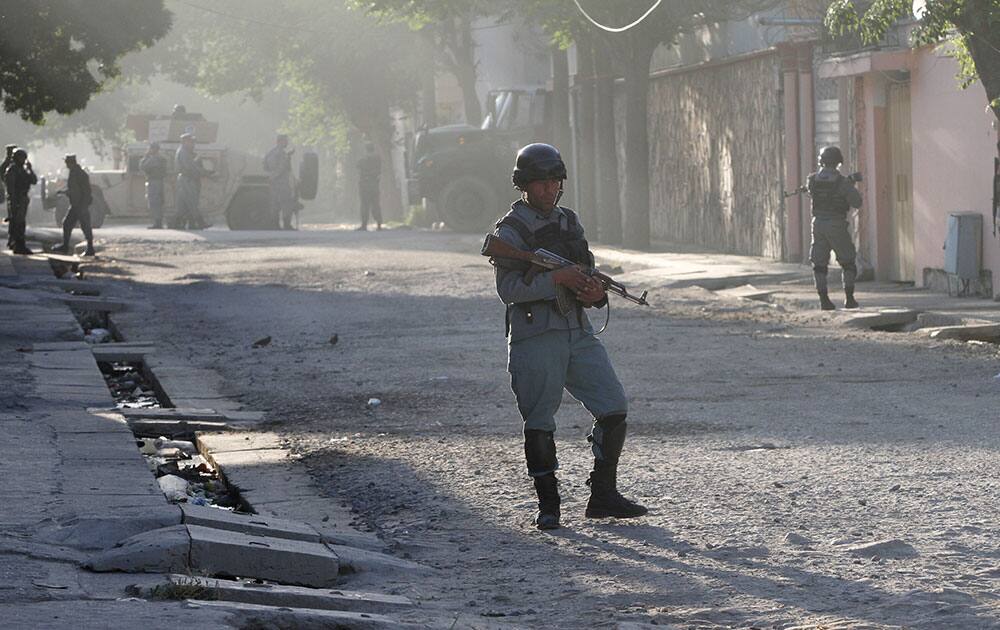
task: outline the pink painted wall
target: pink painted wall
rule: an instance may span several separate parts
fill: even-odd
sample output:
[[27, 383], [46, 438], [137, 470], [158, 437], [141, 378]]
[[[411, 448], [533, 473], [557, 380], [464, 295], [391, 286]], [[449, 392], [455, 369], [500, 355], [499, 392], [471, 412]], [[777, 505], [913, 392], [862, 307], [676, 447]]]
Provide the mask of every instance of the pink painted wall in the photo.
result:
[[998, 133], [993, 126], [995, 118], [987, 108], [987, 99], [982, 85], [977, 83], [965, 90], [960, 89], [956, 80], [957, 66], [954, 60], [928, 48], [916, 51], [911, 74], [911, 104], [913, 157], [914, 243], [915, 272], [918, 286], [922, 284], [924, 268], [942, 268], [944, 264], [943, 244], [946, 238], [947, 216], [954, 212], [975, 212], [983, 214], [983, 267], [992, 270], [994, 292], [1000, 291], [1000, 241], [992, 236], [992, 170]]

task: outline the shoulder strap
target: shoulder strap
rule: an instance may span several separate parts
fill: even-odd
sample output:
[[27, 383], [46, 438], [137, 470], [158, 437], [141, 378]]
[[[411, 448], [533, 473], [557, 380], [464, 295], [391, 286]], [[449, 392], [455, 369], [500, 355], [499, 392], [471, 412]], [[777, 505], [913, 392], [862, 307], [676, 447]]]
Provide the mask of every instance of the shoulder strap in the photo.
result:
[[579, 220], [577, 214], [572, 210], [568, 208], [561, 208], [567, 217], [567, 225], [568, 231], [575, 233], [577, 230], [579, 224]]
[[536, 245], [534, 233], [530, 229], [524, 222], [511, 214], [509, 214], [496, 223], [496, 227], [507, 226], [515, 230], [531, 251], [536, 249]]

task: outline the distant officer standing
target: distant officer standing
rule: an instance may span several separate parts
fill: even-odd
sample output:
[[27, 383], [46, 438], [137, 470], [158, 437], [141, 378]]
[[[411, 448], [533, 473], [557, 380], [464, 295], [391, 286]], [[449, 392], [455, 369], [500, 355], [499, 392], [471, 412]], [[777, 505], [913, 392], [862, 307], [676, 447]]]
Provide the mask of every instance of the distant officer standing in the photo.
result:
[[26, 218], [28, 209], [30, 188], [37, 183], [37, 178], [32, 169], [27, 152], [23, 149], [18, 148], [11, 153], [11, 161], [4, 171], [4, 184], [6, 189], [8, 209], [10, 215], [9, 226], [9, 231], [13, 253], [21, 255], [29, 255], [33, 253], [25, 244]]
[[378, 231], [382, 229], [382, 221], [379, 186], [382, 164], [374, 144], [369, 142], [366, 146], [366, 155], [357, 164], [361, 221], [361, 225], [358, 229], [366, 232], [370, 213], [375, 219]]
[[146, 176], [146, 193], [149, 211], [154, 222], [149, 229], [163, 229], [163, 212], [165, 201], [165, 180], [167, 172], [167, 161], [160, 151], [160, 146], [158, 142], [152, 142], [147, 151], [140, 162], [139, 167]]
[[75, 155], [67, 154], [64, 159], [68, 172], [67, 188], [64, 192], [70, 201], [70, 208], [62, 223], [63, 237], [62, 251], [68, 254], [71, 250], [71, 238], [73, 229], [79, 224], [88, 244], [84, 256], [94, 256], [93, 233], [91, 225], [90, 210], [92, 199], [92, 191], [89, 176], [78, 163]]
[[831, 250], [836, 253], [837, 260], [842, 269], [842, 275], [845, 294], [845, 308], [854, 309], [860, 307], [854, 296], [855, 282], [857, 274], [855, 245], [848, 228], [847, 216], [851, 208], [861, 208], [862, 197], [855, 187], [853, 181], [839, 172], [838, 167], [843, 161], [843, 155], [838, 147], [830, 146], [822, 149], [819, 155], [820, 171], [809, 175], [806, 187], [811, 198], [812, 216], [812, 238], [810, 250], [810, 260], [813, 266], [816, 290], [819, 296], [822, 310], [835, 310], [835, 306], [828, 296], [827, 276]]
[[289, 139], [287, 135], [279, 134], [276, 140], [276, 144], [266, 155], [264, 159], [264, 169], [269, 175], [269, 179], [271, 206], [275, 221], [281, 229], [293, 230], [292, 219], [296, 209], [296, 201], [292, 179], [291, 157], [295, 149], [288, 149]]
[[[537, 273], [511, 261], [495, 260], [497, 293], [507, 307], [509, 346], [508, 372], [523, 424], [524, 444], [528, 474], [532, 479], [538, 498], [538, 511], [533, 522], [540, 530], [560, 527], [560, 499], [555, 472], [558, 468], [554, 438], [555, 417], [565, 389], [595, 417], [590, 437], [595, 463], [589, 479], [590, 495], [585, 514], [589, 518], [643, 516], [648, 509], [623, 497], [617, 490], [617, 470], [626, 435], [627, 399], [604, 347], [595, 335], [584, 308], [604, 305], [608, 299], [602, 284], [574, 267]], [[551, 145], [535, 143], [519, 150], [511, 180], [523, 195], [497, 225], [496, 236], [523, 251], [544, 248], [580, 264], [592, 266], [593, 258], [578, 218], [574, 211], [558, 206], [567, 169], [557, 149]], [[578, 306], [566, 314], [559, 310], [556, 295], [561, 286], [575, 294]]]
[[[6, 222], [10, 224], [11, 214], [10, 205], [6, 203], [6, 193], [3, 180], [6, 170], [12, 161], [12, 154], [17, 147], [13, 144], [8, 144], [5, 148], [5, 156], [3, 161], [0, 165], [0, 204], [7, 204], [7, 211]], [[8, 225], [8, 235], [7, 246], [9, 250], [13, 245], [13, 236]]]
[[198, 230], [210, 227], [205, 221], [198, 208], [201, 189], [201, 179], [210, 175], [204, 168], [195, 151], [196, 137], [190, 133], [186, 133], [181, 136], [181, 145], [178, 149], [175, 156], [175, 163], [178, 173], [177, 177], [176, 196], [177, 213], [173, 225], [175, 229], [191, 229]]

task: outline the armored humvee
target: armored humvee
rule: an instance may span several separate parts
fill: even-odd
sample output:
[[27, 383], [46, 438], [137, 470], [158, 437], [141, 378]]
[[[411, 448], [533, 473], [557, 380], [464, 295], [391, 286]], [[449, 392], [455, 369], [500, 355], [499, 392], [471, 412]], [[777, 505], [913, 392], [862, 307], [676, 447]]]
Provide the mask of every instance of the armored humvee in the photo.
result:
[[452, 125], [420, 130], [415, 138], [408, 182], [410, 200], [424, 199], [433, 206], [438, 218], [453, 230], [463, 232], [479, 232], [490, 228], [512, 195], [510, 175], [515, 153], [520, 146], [549, 137], [551, 114], [551, 100], [545, 88], [513, 88], [491, 91], [488, 95], [486, 115], [480, 127], [468, 125]]
[[[145, 176], [138, 166], [151, 142], [159, 142], [161, 154], [167, 159], [168, 175], [165, 180], [165, 215], [169, 218], [175, 211], [175, 197], [176, 171], [174, 157], [183, 133], [193, 133], [196, 138], [196, 151], [203, 167], [213, 175], [203, 180], [199, 205], [202, 215], [211, 223], [219, 223], [223, 218], [230, 229], [278, 229], [277, 219], [271, 211], [268, 178], [263, 169], [262, 156], [250, 155], [216, 143], [219, 124], [205, 120], [200, 114], [186, 114], [181, 118], [174, 116], [129, 115], [126, 126], [135, 133], [136, 142], [124, 146], [124, 170], [93, 170], [89, 172], [94, 199], [90, 209], [93, 226], [100, 227], [108, 215], [126, 218], [149, 217], [145, 193]], [[300, 199], [314, 199], [316, 192], [317, 165], [315, 153], [306, 153], [303, 158], [298, 185]], [[43, 204], [54, 210], [56, 222], [60, 224], [69, 208], [64, 196], [52, 194], [64, 187], [64, 181], [45, 182]]]

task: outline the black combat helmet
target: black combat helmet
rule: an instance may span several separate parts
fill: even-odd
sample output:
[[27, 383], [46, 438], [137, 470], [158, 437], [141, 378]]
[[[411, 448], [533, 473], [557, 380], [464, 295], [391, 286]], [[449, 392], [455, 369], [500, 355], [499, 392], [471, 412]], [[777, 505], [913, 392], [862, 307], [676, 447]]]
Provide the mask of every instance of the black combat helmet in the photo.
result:
[[839, 147], [833, 146], [827, 146], [821, 150], [818, 157], [820, 165], [827, 166], [831, 166], [835, 167], [843, 163], [843, 156]]
[[518, 151], [512, 177], [514, 187], [523, 190], [526, 185], [532, 181], [567, 178], [567, 170], [559, 152], [554, 146], [542, 143], [532, 143], [522, 148]]

